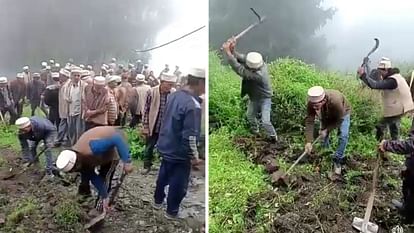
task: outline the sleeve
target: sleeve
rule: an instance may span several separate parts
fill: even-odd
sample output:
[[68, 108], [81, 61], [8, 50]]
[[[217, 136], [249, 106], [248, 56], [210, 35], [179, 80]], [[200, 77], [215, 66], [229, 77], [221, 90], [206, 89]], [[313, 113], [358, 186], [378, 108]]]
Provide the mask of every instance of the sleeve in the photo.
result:
[[403, 141], [397, 140], [385, 141], [383, 146], [386, 151], [398, 154], [410, 154], [414, 152], [414, 139], [412, 138], [407, 139], [409, 140]]
[[390, 90], [397, 88], [397, 83], [395, 79], [391, 78], [387, 78], [383, 80], [379, 80], [377, 81], [371, 78], [369, 75], [363, 74], [361, 77], [362, 81], [369, 87], [370, 87], [371, 89]]
[[313, 140], [314, 125], [315, 121], [315, 112], [309, 104], [307, 106], [307, 115], [305, 119], [305, 131], [306, 143], [311, 143]]
[[115, 147], [121, 159], [124, 163], [130, 163], [131, 159], [129, 153], [129, 149], [128, 145], [123, 138], [120, 133], [117, 133], [117, 134], [109, 138], [107, 138], [92, 140], [88, 143], [94, 156], [106, 154], [104, 153], [108, 152], [111, 148]]
[[236, 58], [233, 56], [228, 57], [228, 58], [230, 65], [235, 72], [244, 79], [247, 80], [259, 81], [263, 78], [260, 75], [245, 68], [245, 66], [238, 62]]
[[151, 92], [150, 89], [147, 93], [147, 95], [144, 109], [143, 124], [144, 129], [150, 130], [149, 129], [149, 116], [151, 101]]
[[199, 134], [198, 132], [199, 126], [197, 126], [197, 109], [189, 109], [184, 113], [183, 132], [183, 136], [182, 151], [186, 154], [192, 159], [194, 158], [198, 159], [199, 157], [197, 146], [197, 138]]
[[89, 179], [94, 186], [98, 191], [99, 196], [104, 199], [108, 197], [108, 193], [103, 180], [101, 177], [96, 174], [94, 170], [90, 170], [92, 171], [89, 171], [85, 174]]
[[234, 51], [234, 55], [238, 62], [242, 64], [245, 64], [246, 62], [246, 56], [243, 54], [236, 51]]
[[334, 98], [331, 103], [330, 113], [332, 117], [333, 120], [328, 124], [323, 126], [325, 128], [323, 129], [327, 129], [330, 131], [335, 128], [337, 128], [342, 121], [343, 116], [344, 116], [346, 111], [344, 105], [345, 101], [344, 97], [340, 97], [342, 98]]

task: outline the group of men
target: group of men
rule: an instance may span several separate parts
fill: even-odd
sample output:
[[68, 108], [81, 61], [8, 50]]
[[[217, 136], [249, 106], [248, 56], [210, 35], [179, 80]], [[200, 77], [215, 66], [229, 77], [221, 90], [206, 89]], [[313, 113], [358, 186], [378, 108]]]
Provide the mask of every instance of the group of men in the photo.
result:
[[[400, 119], [414, 110], [414, 105], [410, 89], [407, 82], [401, 74], [398, 68], [393, 67], [389, 58], [382, 57], [376, 69], [371, 70], [369, 66], [369, 58], [364, 58], [364, 65], [358, 69], [358, 75], [365, 85], [372, 89], [378, 90], [382, 92], [383, 115], [376, 127], [376, 138], [379, 142], [378, 151], [383, 152], [391, 152], [401, 154], [407, 154], [406, 169], [402, 172], [403, 182], [403, 201], [392, 200], [393, 205], [402, 213], [407, 223], [414, 223], [414, 131], [411, 131], [409, 140], [403, 141], [399, 140]], [[346, 157], [345, 151], [349, 138], [351, 119], [351, 106], [344, 94], [337, 90], [325, 89], [320, 86], [313, 86], [308, 91], [307, 112], [305, 122], [305, 153], [311, 153], [313, 148], [315, 121], [317, 117], [320, 122], [319, 138], [322, 142], [323, 147], [329, 147], [329, 136], [334, 129], [338, 129], [338, 146], [333, 158], [333, 171], [335, 175], [341, 176]], [[250, 124], [252, 133], [259, 133], [257, 119], [258, 113], [261, 112], [261, 122], [265, 130], [268, 139], [272, 142], [277, 142], [277, 135], [270, 120], [270, 116], [273, 90], [267, 68], [260, 53], [250, 52], [246, 55], [238, 53], [235, 49], [237, 41], [233, 38], [229, 38], [223, 45], [223, 50], [232, 68], [242, 79], [242, 97], [248, 94], [249, 100], [247, 111], [247, 118]], [[392, 140], [384, 140], [385, 131], [388, 126]]]
[[[24, 161], [31, 163], [37, 161], [36, 149], [42, 140], [46, 157], [46, 180], [52, 180], [56, 171], [71, 172], [80, 172], [81, 180], [78, 190], [79, 195], [91, 196], [90, 182], [98, 191], [98, 197], [95, 208], [100, 212], [109, 210], [110, 191], [114, 185], [112, 181], [120, 178], [114, 175], [121, 159], [125, 174], [133, 171], [126, 134], [122, 130], [127, 118], [128, 109], [131, 115], [130, 127], [142, 124], [139, 129], [146, 139], [144, 174], [149, 173], [153, 160], [153, 150], [155, 145], [162, 159], [155, 190], [153, 207], [157, 209], [162, 208], [165, 197], [164, 188], [169, 185], [167, 201], [166, 218], [175, 219], [179, 217], [178, 212], [180, 204], [186, 194], [192, 166], [200, 163], [198, 147], [202, 139], [201, 121], [204, 116], [203, 98], [205, 89], [205, 69], [193, 68], [185, 77], [186, 83], [177, 85], [177, 75], [164, 69], [158, 78], [151, 79], [150, 73], [145, 74], [146, 65], [140, 74], [132, 65], [119, 75], [111, 74], [116, 60], [112, 58], [112, 63], [101, 66], [101, 73], [95, 76], [92, 69], [68, 64], [57, 72], [52, 72], [50, 76], [52, 80], [46, 85], [38, 74], [18, 75], [17, 84], [24, 85], [27, 77], [29, 90], [36, 84], [43, 87], [37, 91], [30, 90], [28, 99], [32, 101], [33, 92], [40, 97], [38, 107], [42, 102], [47, 107], [48, 119], [36, 116], [29, 117], [20, 117], [14, 121], [19, 130], [18, 136], [22, 149]], [[51, 152], [52, 147], [60, 147], [62, 143], [67, 144], [55, 162]], [[7, 107], [17, 103], [22, 104], [24, 100], [15, 101], [6, 101], [5, 95], [1, 95]], [[6, 81], [4, 86], [10, 97], [14, 96]], [[98, 175], [94, 170], [99, 166]]]

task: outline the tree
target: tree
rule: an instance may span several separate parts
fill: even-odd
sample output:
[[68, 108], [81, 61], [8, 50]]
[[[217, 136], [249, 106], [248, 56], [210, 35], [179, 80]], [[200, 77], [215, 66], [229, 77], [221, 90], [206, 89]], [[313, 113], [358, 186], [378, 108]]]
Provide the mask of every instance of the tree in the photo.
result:
[[316, 36], [315, 33], [331, 19], [335, 12], [334, 8], [324, 9], [320, 6], [323, 0], [264, 0], [260, 1], [246, 0], [230, 0], [224, 1], [214, 0], [210, 0], [210, 46], [215, 49], [219, 48], [226, 39], [238, 33], [251, 24], [258, 20], [256, 16], [248, 8], [253, 7], [261, 16], [266, 16], [266, 20], [260, 25], [241, 38], [237, 48], [245, 52], [250, 51], [259, 51], [266, 57], [272, 60], [278, 57], [283, 57], [287, 56], [300, 58], [307, 62], [323, 65], [330, 49], [327, 44], [326, 39], [322, 36]]

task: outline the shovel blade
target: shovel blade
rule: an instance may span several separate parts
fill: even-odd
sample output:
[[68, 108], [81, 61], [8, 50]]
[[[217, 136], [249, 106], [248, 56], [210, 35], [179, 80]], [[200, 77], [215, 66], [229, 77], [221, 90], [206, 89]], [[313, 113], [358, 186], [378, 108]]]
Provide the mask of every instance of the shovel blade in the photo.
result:
[[377, 233], [379, 228], [375, 223], [369, 222], [367, 224], [365, 228], [364, 225], [364, 219], [356, 217], [355, 216], [352, 223], [352, 227], [356, 229], [360, 232], [365, 233]]
[[287, 176], [286, 173], [280, 170], [278, 170], [271, 175], [271, 179], [273, 184], [284, 185], [288, 185], [289, 181]]
[[106, 215], [106, 213], [104, 212], [102, 213], [89, 221], [84, 227], [85, 229], [89, 229], [93, 227], [105, 219]]

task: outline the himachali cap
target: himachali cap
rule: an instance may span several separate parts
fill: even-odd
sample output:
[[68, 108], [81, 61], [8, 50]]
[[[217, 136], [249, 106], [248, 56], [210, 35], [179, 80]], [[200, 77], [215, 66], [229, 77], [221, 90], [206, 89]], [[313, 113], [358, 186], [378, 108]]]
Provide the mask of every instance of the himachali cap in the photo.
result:
[[261, 54], [256, 52], [249, 52], [246, 57], [246, 63], [247, 67], [248, 67], [252, 69], [259, 69], [263, 64], [263, 59]]
[[23, 73], [17, 73], [16, 77], [21, 79], [24, 78], [24, 77]]
[[80, 73], [82, 73], [82, 69], [80, 67], [74, 66], [76, 67], [72, 67], [71, 70], [71, 74], [76, 73], [82, 74]]
[[40, 79], [40, 74], [38, 73], [33, 73], [33, 77], [39, 77]]
[[47, 66], [47, 62], [43, 62], [42, 61], [41, 66], [46, 67]]
[[71, 150], [63, 150], [59, 155], [56, 161], [56, 165], [58, 169], [64, 171], [64, 172], [68, 172], [73, 168], [75, 164], [77, 159], [77, 153]]
[[145, 80], [145, 76], [142, 74], [137, 74], [136, 79], [136, 80], [140, 82], [144, 82]]
[[94, 68], [90, 65], [87, 65], [87, 69], [92, 70]]
[[117, 75], [114, 75], [110, 77], [108, 83], [113, 82], [118, 82], [116, 83], [122, 82], [122, 78], [121, 77]]
[[7, 77], [0, 77], [0, 84], [4, 84], [8, 82]]
[[69, 71], [65, 69], [61, 69], [59, 73], [67, 77], [71, 76], [70, 75], [70, 72]]
[[59, 65], [61, 64], [57, 63], [56, 62], [55, 67], [59, 67], [58, 68], [61, 66]]
[[205, 70], [200, 68], [192, 68], [191, 70], [190, 68], [189, 75], [193, 77], [205, 79]]
[[60, 76], [58, 72], [53, 72], [51, 75], [52, 78], [59, 78]]
[[174, 82], [174, 84], [177, 80], [177, 76], [173, 75], [175, 74], [169, 73], [162, 73], [160, 79], [162, 81], [170, 82]]
[[81, 75], [82, 76], [90, 76], [90, 72], [87, 70], [82, 70]]
[[28, 127], [30, 124], [31, 126], [30, 118], [26, 117], [22, 117], [18, 119], [17, 119], [15, 123], [15, 125], [16, 125], [18, 129], [22, 129]]
[[46, 66], [46, 69], [50, 70], [52, 68], [50, 66]]
[[314, 86], [308, 90], [308, 101], [312, 103], [317, 103], [322, 101], [325, 97], [325, 93], [324, 89], [320, 86]]
[[378, 68], [381, 69], [388, 69], [392, 67], [392, 65], [390, 59], [386, 57], [382, 57], [379, 63]]
[[105, 85], [106, 83], [106, 79], [104, 77], [100, 76], [96, 76], [94, 79], [94, 84], [97, 85]]

